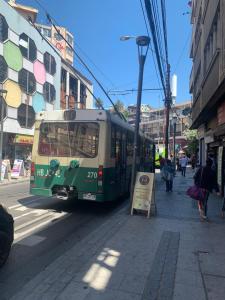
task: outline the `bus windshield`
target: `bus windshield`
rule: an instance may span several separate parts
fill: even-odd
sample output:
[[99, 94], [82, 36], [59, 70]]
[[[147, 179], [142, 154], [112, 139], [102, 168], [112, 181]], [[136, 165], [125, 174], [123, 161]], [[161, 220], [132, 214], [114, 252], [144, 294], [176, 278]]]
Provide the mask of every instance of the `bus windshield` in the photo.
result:
[[38, 149], [39, 155], [46, 156], [67, 157], [92, 158], [96, 157], [98, 152], [99, 130], [99, 124], [92, 122], [65, 122], [49, 123], [45, 122], [40, 125], [39, 145]]

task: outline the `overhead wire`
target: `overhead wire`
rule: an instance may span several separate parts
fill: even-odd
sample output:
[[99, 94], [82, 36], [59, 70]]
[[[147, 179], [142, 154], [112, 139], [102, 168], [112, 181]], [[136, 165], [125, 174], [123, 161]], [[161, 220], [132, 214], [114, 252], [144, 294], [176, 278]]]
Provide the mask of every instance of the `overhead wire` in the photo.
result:
[[145, 5], [150, 26], [152, 34], [152, 37], [155, 49], [156, 57], [157, 62], [160, 76], [161, 83], [163, 88], [165, 97], [167, 95], [165, 83], [165, 74], [163, 71], [161, 59], [160, 54], [161, 54], [159, 48], [157, 35], [155, 25], [155, 18], [153, 12], [153, 8], [151, 2], [147, 0], [145, 0]]
[[73, 52], [78, 59], [91, 75], [96, 82], [99, 86], [112, 105], [114, 109], [114, 110], [118, 115], [121, 118], [125, 121], [126, 121], [125, 117], [120, 113], [112, 100], [109, 96], [107, 92], [103, 86], [97, 78], [84, 61], [77, 53], [72, 46], [61, 33], [59, 29], [56, 27], [60, 27], [57, 23], [55, 19], [51, 17], [47, 10], [46, 9], [40, 2], [39, 0], [34, 0], [44, 11], [46, 15], [47, 19], [52, 26], [53, 26], [56, 31], [66, 43], [68, 46]]
[[[147, 33], [147, 34], [150, 39], [150, 49], [152, 53], [153, 61], [156, 74], [158, 83], [160, 87], [160, 81], [158, 71], [156, 65], [155, 57], [154, 52], [152, 48], [151, 43], [150, 33], [149, 31], [146, 17], [143, 5], [142, 0], [140, 0], [140, 3], [143, 16], [144, 20]], [[162, 93], [162, 89], [160, 89], [161, 95], [163, 97]]]
[[[87, 85], [81, 76], [80, 77], [77, 72], [73, 74], [86, 88], [93, 97], [97, 103], [98, 103], [102, 110], [103, 109], [104, 111], [104, 108], [95, 95]], [[45, 36], [41, 33], [39, 29], [36, 25], [31, 18], [28, 18], [28, 20], [31, 24], [37, 31], [42, 38], [44, 40], [45, 40], [57, 55], [60, 55], [56, 49]]]

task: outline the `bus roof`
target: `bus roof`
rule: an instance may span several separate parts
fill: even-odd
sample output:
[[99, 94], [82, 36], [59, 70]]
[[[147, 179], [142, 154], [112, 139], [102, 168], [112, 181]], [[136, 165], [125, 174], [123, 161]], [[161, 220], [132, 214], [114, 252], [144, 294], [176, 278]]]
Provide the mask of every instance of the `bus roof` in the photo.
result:
[[[134, 131], [134, 129], [131, 125], [120, 118], [117, 114], [111, 113], [109, 111], [97, 109], [79, 109], [75, 110], [64, 110], [44, 111], [38, 112], [36, 115], [36, 120], [39, 121], [65, 121], [65, 112], [75, 112], [73, 119], [73, 121], [110, 121], [122, 127], [128, 129], [126, 130]], [[150, 138], [146, 136], [143, 132], [140, 132], [140, 135], [150, 140]]]

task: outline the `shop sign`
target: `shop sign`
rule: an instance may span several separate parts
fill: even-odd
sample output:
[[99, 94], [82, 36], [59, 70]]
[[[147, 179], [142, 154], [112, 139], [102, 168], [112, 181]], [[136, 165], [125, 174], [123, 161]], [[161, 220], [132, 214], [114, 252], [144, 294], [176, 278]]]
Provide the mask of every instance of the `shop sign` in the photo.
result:
[[223, 103], [219, 106], [219, 107], [217, 111], [217, 121], [218, 125], [221, 125], [225, 123], [225, 102]]
[[147, 212], [147, 215], [149, 218], [152, 201], [154, 201], [154, 173], [140, 172], [138, 172], [136, 177], [136, 181], [134, 190], [131, 213], [132, 215], [134, 210], [138, 210]]
[[24, 135], [20, 135], [18, 133], [15, 137], [14, 143], [15, 142], [17, 144], [33, 144], [33, 136]]

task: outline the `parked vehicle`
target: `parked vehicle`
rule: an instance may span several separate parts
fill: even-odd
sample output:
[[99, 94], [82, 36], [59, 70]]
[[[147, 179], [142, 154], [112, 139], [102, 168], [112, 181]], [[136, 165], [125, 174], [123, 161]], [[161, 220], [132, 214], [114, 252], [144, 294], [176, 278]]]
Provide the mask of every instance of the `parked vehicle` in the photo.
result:
[[1, 204], [0, 205], [0, 267], [2, 267], [5, 263], [9, 255], [14, 238], [14, 222], [13, 218]]
[[[106, 201], [113, 201], [129, 192], [131, 176], [131, 171], [133, 155], [133, 150], [134, 130], [127, 122], [105, 110], [64, 110], [66, 111], [41, 112], [37, 114], [36, 119], [32, 158], [30, 188], [32, 195], [52, 196], [54, 195], [63, 200], [72, 199], [87, 200], [103, 202]], [[139, 146], [137, 157], [137, 162], [140, 171], [154, 172], [154, 151], [155, 149], [153, 141], [142, 133], [140, 133], [138, 142]]]

